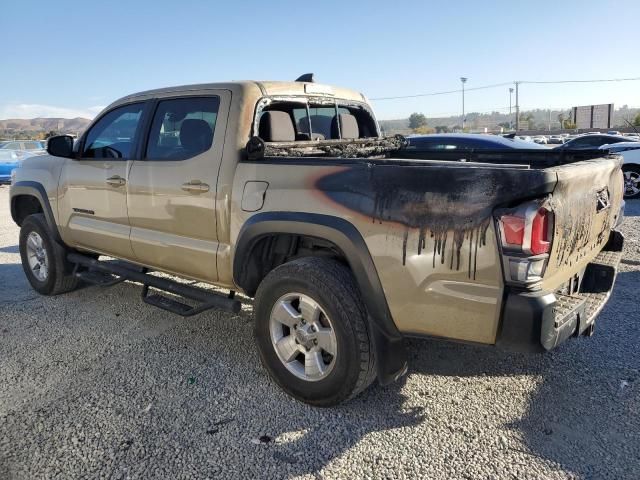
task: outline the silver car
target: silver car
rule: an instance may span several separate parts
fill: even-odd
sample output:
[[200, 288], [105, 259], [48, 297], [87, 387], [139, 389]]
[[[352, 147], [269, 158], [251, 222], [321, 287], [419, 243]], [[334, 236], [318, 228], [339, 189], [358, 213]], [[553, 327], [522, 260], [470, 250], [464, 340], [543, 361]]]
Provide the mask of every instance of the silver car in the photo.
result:
[[34, 155], [41, 155], [46, 153], [46, 147], [45, 142], [34, 140], [12, 140], [4, 142], [0, 145], [0, 150], [11, 150], [15, 152], [18, 158], [25, 158]]

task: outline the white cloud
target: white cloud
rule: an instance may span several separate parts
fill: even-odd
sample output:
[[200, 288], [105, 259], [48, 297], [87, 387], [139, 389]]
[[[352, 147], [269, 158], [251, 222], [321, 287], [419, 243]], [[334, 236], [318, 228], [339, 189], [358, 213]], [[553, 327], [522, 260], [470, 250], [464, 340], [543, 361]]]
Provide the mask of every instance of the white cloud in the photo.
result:
[[103, 106], [93, 106], [82, 109], [75, 109], [50, 105], [34, 104], [6, 104], [0, 106], [0, 119], [29, 119], [38, 117], [51, 118], [49, 117], [70, 118], [82, 117], [92, 119], [105, 107]]

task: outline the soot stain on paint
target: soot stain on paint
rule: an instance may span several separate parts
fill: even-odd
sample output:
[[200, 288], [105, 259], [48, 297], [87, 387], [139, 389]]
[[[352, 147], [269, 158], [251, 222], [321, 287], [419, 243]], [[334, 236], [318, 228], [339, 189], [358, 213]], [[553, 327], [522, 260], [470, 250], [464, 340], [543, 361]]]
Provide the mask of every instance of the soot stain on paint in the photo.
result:
[[[406, 264], [408, 250], [416, 251], [419, 256], [425, 250], [428, 237], [433, 241], [432, 266], [448, 264], [450, 269], [460, 270], [466, 262], [468, 276], [475, 279], [478, 253], [487, 243], [487, 232], [491, 223], [493, 209], [523, 197], [522, 185], [527, 185], [529, 195], [544, 194], [550, 188], [545, 176], [534, 170], [505, 169], [447, 165], [408, 165], [364, 163], [321, 176], [314, 185], [333, 201], [356, 212], [370, 217], [374, 223], [393, 222], [404, 226], [402, 245], [402, 263]], [[417, 242], [413, 245], [409, 240], [413, 230], [417, 233]], [[462, 258], [462, 252], [466, 242], [468, 246], [468, 258]]]

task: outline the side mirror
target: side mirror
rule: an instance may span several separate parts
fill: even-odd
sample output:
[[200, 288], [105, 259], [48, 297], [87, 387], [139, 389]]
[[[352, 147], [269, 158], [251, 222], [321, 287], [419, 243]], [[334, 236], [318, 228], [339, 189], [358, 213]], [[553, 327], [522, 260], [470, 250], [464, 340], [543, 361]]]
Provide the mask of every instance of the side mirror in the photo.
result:
[[47, 143], [47, 153], [51, 155], [59, 157], [72, 158], [73, 156], [73, 144], [74, 140], [72, 136], [66, 135], [61, 135], [59, 136], [55, 136], [50, 138]]

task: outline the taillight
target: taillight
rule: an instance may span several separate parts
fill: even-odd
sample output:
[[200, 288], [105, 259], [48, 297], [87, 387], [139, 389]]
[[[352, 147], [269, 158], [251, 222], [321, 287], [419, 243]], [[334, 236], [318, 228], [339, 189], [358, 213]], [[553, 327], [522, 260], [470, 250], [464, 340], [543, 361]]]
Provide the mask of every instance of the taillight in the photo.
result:
[[542, 206], [540, 201], [526, 203], [514, 209], [500, 211], [497, 217], [505, 269], [506, 280], [513, 282], [529, 285], [540, 281], [545, 271], [549, 253], [551, 249], [553, 232], [553, 213]]
[[553, 214], [545, 208], [539, 208], [535, 205], [529, 204], [504, 214], [498, 217], [501, 234], [502, 247], [506, 250], [512, 250], [531, 255], [538, 255], [549, 252], [551, 247], [551, 241], [552, 227], [549, 226], [552, 221]]
[[525, 218], [513, 215], [503, 215], [500, 220], [504, 234], [504, 242], [505, 246], [521, 247], [524, 239], [525, 223]]
[[551, 214], [547, 209], [540, 208], [536, 213], [533, 219], [531, 231], [530, 251], [534, 255], [538, 255], [543, 253], [547, 253], [550, 251], [551, 243], [549, 235], [549, 225], [551, 218]]

